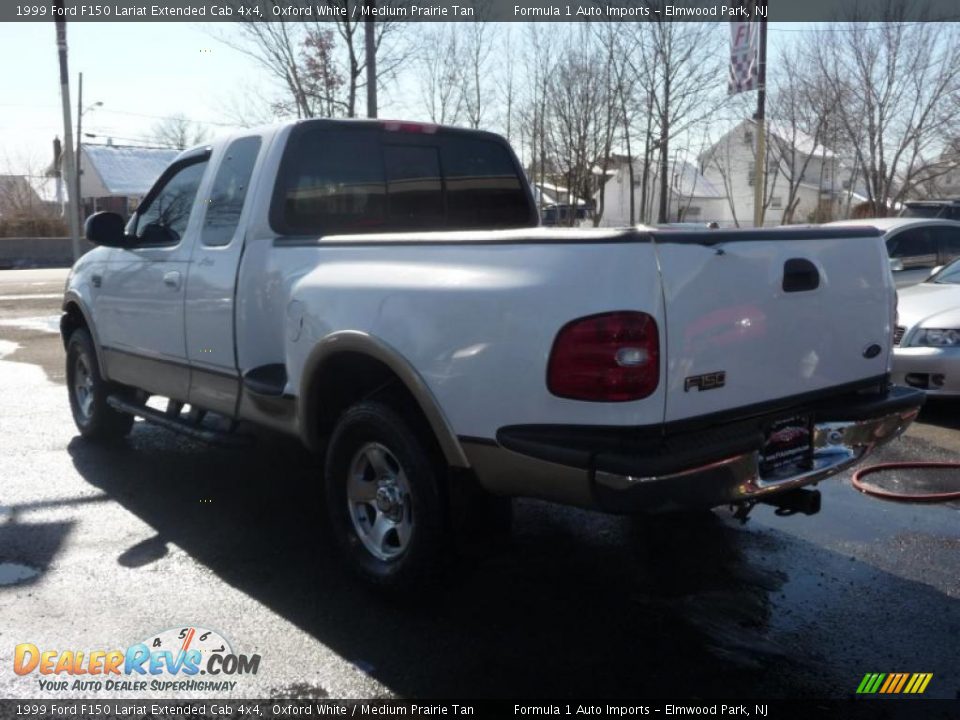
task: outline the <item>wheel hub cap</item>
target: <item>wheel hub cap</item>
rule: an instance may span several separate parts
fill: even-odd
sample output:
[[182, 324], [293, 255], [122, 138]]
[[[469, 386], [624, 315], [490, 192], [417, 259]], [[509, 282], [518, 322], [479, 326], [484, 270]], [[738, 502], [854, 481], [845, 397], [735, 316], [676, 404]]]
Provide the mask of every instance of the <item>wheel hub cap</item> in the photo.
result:
[[386, 446], [372, 441], [363, 445], [351, 460], [347, 481], [347, 504], [350, 519], [357, 537], [368, 552], [378, 559], [386, 561], [395, 559], [407, 549], [414, 527], [414, 521], [409, 486], [404, 470], [392, 452]]

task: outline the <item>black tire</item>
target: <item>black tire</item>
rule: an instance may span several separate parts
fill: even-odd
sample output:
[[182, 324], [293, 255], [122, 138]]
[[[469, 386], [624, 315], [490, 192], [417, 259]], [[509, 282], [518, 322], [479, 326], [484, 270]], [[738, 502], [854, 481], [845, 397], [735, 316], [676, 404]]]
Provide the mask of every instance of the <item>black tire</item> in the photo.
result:
[[[439, 487], [443, 469], [431, 454], [429, 441], [416, 432], [393, 408], [380, 402], [366, 401], [350, 407], [339, 419], [328, 445], [324, 472], [325, 502], [331, 532], [351, 570], [369, 585], [385, 589], [415, 588], [440, 575], [449, 556], [444, 509]], [[390, 529], [377, 533], [379, 527]]]
[[[134, 422], [133, 416], [116, 411], [107, 404], [107, 397], [114, 388], [101, 375], [94, 344], [88, 330], [79, 327], [70, 336], [67, 347], [66, 364], [66, 377], [71, 410], [76, 427], [84, 438], [99, 442], [115, 442], [129, 434]], [[78, 389], [79, 385], [84, 386], [85, 390]]]

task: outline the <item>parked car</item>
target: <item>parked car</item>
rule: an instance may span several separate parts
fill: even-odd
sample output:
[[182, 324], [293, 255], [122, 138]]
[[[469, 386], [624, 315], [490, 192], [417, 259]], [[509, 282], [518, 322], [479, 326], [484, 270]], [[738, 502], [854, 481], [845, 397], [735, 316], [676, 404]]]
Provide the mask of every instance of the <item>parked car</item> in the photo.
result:
[[927, 219], [912, 217], [897, 217], [838, 221], [826, 225], [837, 227], [847, 227], [869, 225], [877, 228], [883, 232], [897, 288], [905, 287], [921, 282], [927, 278], [933, 268], [947, 264], [960, 257], [960, 222], [944, 219]]
[[936, 218], [960, 221], [960, 199], [939, 199], [934, 200], [910, 201], [905, 203], [900, 213], [900, 217], [913, 218]]
[[932, 274], [927, 281], [899, 291], [899, 297], [893, 369], [895, 382], [921, 389], [932, 395], [960, 396], [960, 259]]
[[[87, 219], [86, 235], [98, 247], [78, 260], [68, 278], [61, 322], [71, 411], [83, 438], [115, 441], [131, 431], [133, 416], [203, 439], [226, 442], [234, 437], [207, 424], [207, 413], [288, 433], [325, 458], [322, 477], [327, 523], [349, 565], [365, 580], [381, 586], [409, 586], [436, 572], [465, 528], [481, 533], [507, 516], [509, 497], [526, 496], [625, 514], [736, 504], [746, 513], [757, 501], [808, 514], [819, 510], [819, 495], [807, 487], [844, 470], [909, 426], [925, 397], [921, 391], [888, 385], [895, 298], [882, 239], [874, 228], [820, 228], [677, 232], [641, 228], [573, 230], [538, 227], [537, 208], [520, 164], [504, 139], [488, 133], [395, 122], [310, 120], [254, 130], [184, 152], [166, 170], [125, 227], [120, 216], [101, 212]], [[167, 413], [145, 404], [150, 395], [169, 399]]]

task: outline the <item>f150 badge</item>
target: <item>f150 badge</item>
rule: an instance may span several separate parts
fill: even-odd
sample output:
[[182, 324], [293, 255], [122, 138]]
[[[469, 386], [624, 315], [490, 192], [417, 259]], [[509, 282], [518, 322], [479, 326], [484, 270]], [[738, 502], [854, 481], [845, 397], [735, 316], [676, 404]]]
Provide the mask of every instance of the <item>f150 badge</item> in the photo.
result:
[[725, 386], [726, 375], [725, 371], [718, 371], [694, 376], [686, 377], [684, 381], [684, 390], [687, 392], [694, 388], [701, 392], [720, 388]]

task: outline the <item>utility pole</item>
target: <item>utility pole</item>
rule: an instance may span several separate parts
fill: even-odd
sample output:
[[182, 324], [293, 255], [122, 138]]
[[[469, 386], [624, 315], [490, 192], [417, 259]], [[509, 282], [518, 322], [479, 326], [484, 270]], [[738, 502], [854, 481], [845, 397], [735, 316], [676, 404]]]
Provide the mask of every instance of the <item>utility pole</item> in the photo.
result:
[[376, 0], [365, 0], [367, 12], [364, 22], [364, 27], [367, 87], [367, 118], [377, 118], [377, 80], [375, 34], [375, 18], [374, 11], [376, 7]]
[[78, 224], [82, 222], [84, 213], [83, 202], [81, 191], [81, 149], [82, 127], [82, 114], [83, 75], [80, 71], [78, 79], [78, 92], [77, 111], [78, 115], [77, 126], [75, 182], [75, 194], [78, 212]]
[[56, 32], [59, 60], [61, 95], [64, 130], [64, 160], [63, 165], [68, 198], [68, 219], [71, 236], [74, 262], [80, 257], [79, 199], [76, 195], [76, 186], [72, 178], [75, 168], [73, 153], [72, 123], [70, 112], [69, 79], [67, 57], [66, 24], [64, 17], [64, 0], [54, 0], [54, 6], [57, 13]]
[[[756, 147], [754, 209], [754, 226], [759, 227], [763, 224], [766, 171], [765, 144], [765, 95], [767, 34], [766, 1], [762, 1], [755, 4], [755, 12], [759, 21], [759, 29], [760, 33], [759, 42], [758, 81], [758, 104], [755, 118], [757, 127]], [[758, 12], [762, 6], [762, 13]]]

